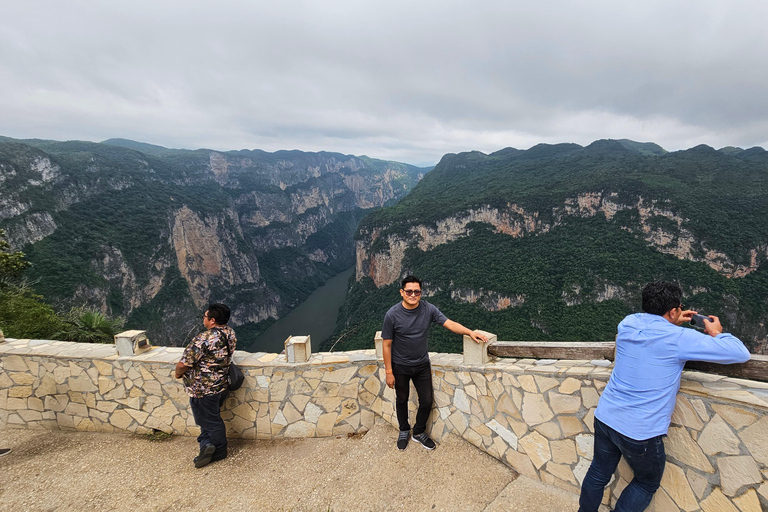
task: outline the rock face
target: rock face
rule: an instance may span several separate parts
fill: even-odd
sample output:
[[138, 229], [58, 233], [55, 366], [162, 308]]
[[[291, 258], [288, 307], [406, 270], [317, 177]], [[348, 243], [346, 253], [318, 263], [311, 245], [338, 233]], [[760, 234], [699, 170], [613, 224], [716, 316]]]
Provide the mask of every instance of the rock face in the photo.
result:
[[[760, 148], [728, 153], [702, 147], [676, 153], [642, 152], [635, 143], [599, 140], [586, 148], [570, 144], [536, 146], [526, 151], [504, 150], [487, 156], [477, 152], [448, 155], [399, 204], [368, 215], [361, 223], [355, 236], [357, 293], [350, 294], [367, 303], [358, 314], [351, 302], [344, 308], [346, 316], [337, 327], [337, 335], [367, 321], [370, 331], [392, 301], [391, 286], [410, 272], [426, 279], [426, 293], [462, 323], [487, 322], [477, 328], [499, 331], [504, 340], [540, 339], [565, 341], [613, 339], [616, 325], [626, 314], [639, 310], [639, 293], [645, 283], [659, 279], [681, 282], [685, 300], [708, 314], [718, 314], [728, 330], [740, 336], [754, 353], [768, 353], [768, 288], [763, 285], [768, 268], [768, 208], [757, 206], [768, 202], [768, 153]], [[599, 331], [573, 327], [576, 322], [602, 326]], [[373, 294], [379, 310], [371, 308]]]
[[[400, 277], [406, 247], [414, 246], [423, 251], [428, 251], [438, 246], [469, 235], [468, 225], [473, 222], [489, 224], [496, 232], [515, 237], [545, 233], [562, 224], [567, 216], [584, 217], [601, 216], [610, 221], [617, 212], [626, 211], [636, 212], [639, 218], [636, 226], [627, 229], [635, 232], [659, 252], [672, 255], [681, 260], [704, 262], [711, 268], [729, 277], [743, 277], [756, 270], [760, 263], [768, 259], [768, 244], [763, 244], [749, 249], [750, 264], [736, 264], [724, 253], [707, 248], [706, 243], [697, 240], [682, 224], [691, 220], [679, 216], [666, 209], [655, 200], [649, 203], [640, 196], [635, 203], [621, 204], [614, 202], [617, 193], [605, 195], [601, 192], [584, 192], [574, 197], [566, 198], [563, 206], [546, 212], [546, 218], [553, 218], [554, 222], [544, 222], [539, 218], [545, 216], [539, 211], [528, 211], [516, 204], [507, 204], [504, 209], [486, 207], [476, 208], [438, 221], [432, 225], [417, 224], [410, 227], [406, 236], [399, 234], [384, 235], [378, 246], [389, 247], [388, 251], [375, 252], [371, 250], [382, 235], [380, 228], [360, 233], [361, 238], [357, 241], [357, 259], [356, 278], [370, 277], [378, 287], [390, 284]], [[655, 218], [667, 219], [676, 229], [655, 226], [649, 221]], [[609, 297], [618, 291], [605, 290]]]
[[233, 152], [171, 150], [122, 140], [99, 143], [0, 140], [0, 226], [6, 229], [13, 249], [24, 249], [33, 265], [29, 276], [39, 280], [38, 290], [47, 298], [68, 305], [88, 304], [114, 316], [127, 317], [128, 323], [147, 330], [154, 343], [177, 343], [209, 301], [223, 301], [233, 305], [233, 325], [274, 320], [296, 305], [329, 277], [354, 264], [353, 231], [363, 212], [404, 196], [426, 171], [408, 165], [332, 153], [239, 151]]

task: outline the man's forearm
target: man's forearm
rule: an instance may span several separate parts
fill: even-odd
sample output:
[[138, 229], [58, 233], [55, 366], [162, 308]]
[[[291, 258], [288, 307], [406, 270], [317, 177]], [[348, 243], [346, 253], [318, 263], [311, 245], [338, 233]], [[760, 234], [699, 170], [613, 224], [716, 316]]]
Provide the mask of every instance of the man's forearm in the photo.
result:
[[382, 354], [386, 373], [391, 373], [392, 369], [391, 362], [391, 348], [392, 340], [383, 340], [382, 347]]
[[488, 339], [486, 335], [479, 332], [471, 330], [458, 323], [449, 319], [442, 325], [446, 328], [452, 332], [461, 335], [465, 335], [470, 337], [477, 343], [484, 343], [488, 341]]
[[389, 388], [394, 388], [395, 384], [391, 361], [391, 351], [392, 339], [384, 339], [382, 345], [382, 355], [384, 360], [385, 370], [385, 382]]
[[444, 327], [453, 332], [460, 335], [472, 335], [473, 331], [456, 322], [449, 319], [443, 324]]
[[180, 378], [185, 374], [188, 369], [188, 367], [181, 362], [178, 362], [175, 368], [175, 378]]

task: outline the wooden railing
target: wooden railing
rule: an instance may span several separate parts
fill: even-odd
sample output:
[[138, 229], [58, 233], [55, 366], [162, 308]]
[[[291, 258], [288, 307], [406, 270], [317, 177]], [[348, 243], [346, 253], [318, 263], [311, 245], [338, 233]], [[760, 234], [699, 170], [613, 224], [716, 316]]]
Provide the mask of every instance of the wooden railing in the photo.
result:
[[[589, 360], [602, 359], [614, 361], [615, 342], [515, 342], [493, 341], [488, 346], [488, 353], [498, 357], [545, 359]], [[690, 361], [685, 366], [686, 370], [700, 371], [744, 379], [768, 382], [768, 356], [753, 354], [750, 360], [744, 363], [726, 365], [711, 363]]]

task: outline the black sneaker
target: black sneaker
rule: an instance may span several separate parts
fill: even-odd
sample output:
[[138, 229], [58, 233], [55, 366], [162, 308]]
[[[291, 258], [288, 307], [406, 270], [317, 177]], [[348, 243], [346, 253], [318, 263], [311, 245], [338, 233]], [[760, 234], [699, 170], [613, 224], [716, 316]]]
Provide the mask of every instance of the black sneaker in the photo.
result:
[[397, 448], [402, 451], [408, 447], [410, 431], [408, 430], [404, 431], [399, 431], [399, 434], [397, 442]]
[[[8, 448], [3, 448], [5, 449], [0, 449], [0, 457], [1, 457], [10, 453], [12, 449]], [[407, 440], [406, 443], [407, 445]]]
[[212, 456], [216, 449], [214, 445], [209, 443], [201, 447], [199, 455], [193, 459], [194, 464], [196, 468], [201, 468], [207, 465], [211, 462]]
[[421, 433], [421, 434], [412, 436], [413, 440], [417, 442], [422, 445], [425, 449], [430, 450], [434, 450], [436, 446], [433, 440], [430, 439], [426, 432]]

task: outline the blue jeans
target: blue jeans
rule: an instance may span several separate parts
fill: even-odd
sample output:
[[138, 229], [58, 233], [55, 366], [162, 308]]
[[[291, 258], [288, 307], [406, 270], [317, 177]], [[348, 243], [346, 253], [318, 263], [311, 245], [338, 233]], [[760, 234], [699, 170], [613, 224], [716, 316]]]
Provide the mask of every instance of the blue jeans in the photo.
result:
[[200, 427], [201, 432], [197, 439], [200, 448], [210, 443], [214, 445], [216, 449], [211, 460], [219, 460], [225, 458], [227, 454], [227, 448], [226, 427], [220, 413], [220, 409], [228, 395], [230, 391], [226, 390], [219, 393], [198, 398], [190, 397], [190, 405], [196, 424]]
[[594, 455], [593, 460], [583, 482], [581, 490], [579, 512], [597, 512], [603, 496], [604, 491], [616, 469], [622, 455], [634, 473], [634, 478], [623, 491], [616, 504], [614, 512], [641, 512], [647, 508], [660, 484], [666, 461], [663, 436], [657, 436], [649, 439], [638, 441], [625, 436], [603, 423], [599, 419], [594, 418], [595, 433], [594, 438]]

